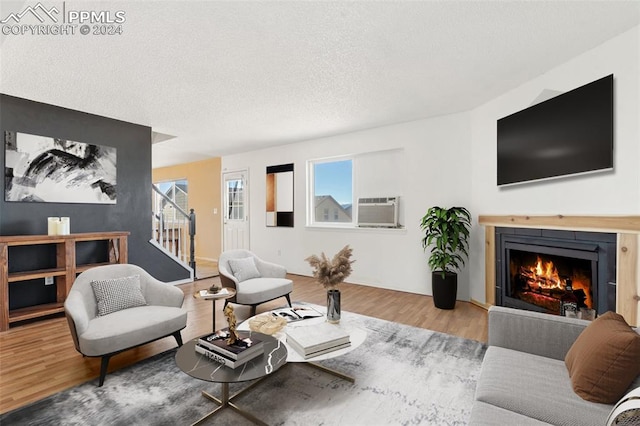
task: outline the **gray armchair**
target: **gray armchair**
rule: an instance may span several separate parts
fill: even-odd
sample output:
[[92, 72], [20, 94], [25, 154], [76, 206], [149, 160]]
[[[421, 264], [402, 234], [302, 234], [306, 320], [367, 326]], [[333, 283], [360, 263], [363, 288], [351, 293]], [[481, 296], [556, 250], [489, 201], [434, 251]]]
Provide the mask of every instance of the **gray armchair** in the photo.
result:
[[[100, 266], [90, 269], [78, 275], [67, 297], [64, 306], [71, 333], [76, 349], [83, 355], [93, 357], [102, 357], [99, 386], [103, 385], [111, 356], [129, 349], [172, 335], [176, 339], [178, 346], [182, 345], [180, 330], [186, 327], [187, 311], [181, 308], [184, 298], [183, 292], [177, 288], [157, 280], [140, 267], [128, 264]], [[98, 304], [91, 282], [129, 277], [139, 275], [140, 290], [144, 298], [143, 305], [119, 310], [102, 316], [98, 316]], [[115, 294], [116, 299], [121, 294]]]
[[[286, 278], [286, 269], [282, 266], [262, 260], [248, 250], [238, 249], [223, 252], [219, 257], [218, 266], [221, 281], [223, 286], [236, 289], [236, 295], [232, 298], [225, 300], [225, 307], [229, 302], [251, 306], [251, 316], [255, 315], [256, 306], [280, 297], [285, 297], [291, 307], [290, 294], [293, 289], [293, 282]], [[247, 266], [242, 268], [238, 267], [242, 260], [253, 259]], [[251, 265], [255, 265], [255, 269], [251, 269]]]

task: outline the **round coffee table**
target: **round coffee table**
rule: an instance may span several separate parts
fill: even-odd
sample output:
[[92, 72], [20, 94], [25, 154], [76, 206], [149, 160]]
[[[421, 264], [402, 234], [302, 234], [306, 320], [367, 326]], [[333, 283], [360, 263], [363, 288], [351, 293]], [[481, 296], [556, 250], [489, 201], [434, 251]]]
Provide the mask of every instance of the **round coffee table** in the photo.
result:
[[213, 302], [212, 311], [212, 331], [215, 332], [216, 328], [215, 323], [216, 311], [215, 300], [225, 300], [234, 297], [236, 294], [236, 289], [228, 287], [223, 287], [221, 291], [226, 290], [226, 294], [216, 294], [211, 297], [203, 298], [198, 291], [193, 294], [193, 297], [197, 299], [207, 300], [211, 300]]
[[[343, 320], [335, 326], [344, 330], [349, 334], [351, 345], [347, 347], [306, 359], [286, 343], [286, 327], [311, 327], [326, 321], [326, 316], [316, 318], [312, 318], [290, 322], [281, 330], [272, 335], [287, 347], [287, 363], [292, 362], [306, 363], [309, 365], [353, 383], [356, 379], [345, 374], [316, 363], [316, 362], [333, 358], [349, 353], [358, 347], [365, 341], [367, 334], [365, 330], [350, 325], [347, 321]], [[250, 330], [248, 321], [255, 317], [251, 317], [240, 324], [237, 329], [246, 331]], [[324, 314], [327, 309], [313, 308]], [[264, 313], [258, 315], [264, 315]]]
[[210, 360], [203, 355], [196, 352], [195, 347], [198, 338], [185, 343], [176, 353], [176, 363], [183, 372], [195, 378], [211, 382], [222, 383], [222, 392], [220, 400], [206, 391], [202, 391], [203, 396], [219, 405], [216, 409], [204, 416], [193, 425], [199, 424], [223, 409], [229, 407], [254, 423], [263, 425], [266, 424], [252, 414], [240, 408], [233, 403], [234, 399], [261, 381], [257, 381], [233, 395], [229, 397], [229, 383], [235, 383], [264, 378], [276, 371], [287, 362], [287, 347], [276, 338], [260, 333], [250, 332], [250, 335], [260, 339], [264, 342], [264, 354], [249, 361], [236, 369], [230, 368]]

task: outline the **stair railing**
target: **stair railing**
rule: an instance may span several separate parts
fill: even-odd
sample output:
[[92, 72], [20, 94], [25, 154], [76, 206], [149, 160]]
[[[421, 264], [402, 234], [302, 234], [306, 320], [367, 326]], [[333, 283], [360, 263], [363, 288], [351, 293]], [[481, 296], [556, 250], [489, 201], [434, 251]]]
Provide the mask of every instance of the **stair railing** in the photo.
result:
[[170, 255], [180, 262], [192, 268], [195, 276], [196, 263], [194, 255], [195, 247], [194, 239], [196, 230], [196, 216], [193, 209], [190, 209], [190, 213], [185, 212], [184, 210], [154, 185], [152, 185], [153, 203], [152, 239]]

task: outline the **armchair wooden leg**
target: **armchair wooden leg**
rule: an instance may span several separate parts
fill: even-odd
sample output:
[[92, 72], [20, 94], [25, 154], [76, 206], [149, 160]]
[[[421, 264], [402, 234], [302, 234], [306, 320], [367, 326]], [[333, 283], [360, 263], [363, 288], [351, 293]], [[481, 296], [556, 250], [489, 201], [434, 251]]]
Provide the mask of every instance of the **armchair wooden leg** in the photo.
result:
[[290, 299], [290, 295], [288, 294], [286, 294], [285, 297], [288, 303], [289, 307], [292, 307], [292, 304]]
[[174, 333], [173, 332], [173, 337], [174, 337], [178, 345], [178, 347], [180, 347], [184, 344], [183, 343], [180, 330], [179, 330]]
[[99, 387], [102, 387], [104, 383], [107, 372], [109, 362], [111, 355], [106, 355], [102, 357], [101, 361], [101, 365], [99, 381]]
[[256, 312], [256, 305], [251, 305], [251, 312], [250, 317], [251, 317], [255, 316]]

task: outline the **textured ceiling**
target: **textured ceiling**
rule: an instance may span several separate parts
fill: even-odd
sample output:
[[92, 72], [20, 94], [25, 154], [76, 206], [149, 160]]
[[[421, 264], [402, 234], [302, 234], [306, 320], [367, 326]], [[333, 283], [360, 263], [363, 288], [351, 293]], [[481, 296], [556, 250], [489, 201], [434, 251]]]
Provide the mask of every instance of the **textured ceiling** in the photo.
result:
[[[176, 136], [153, 144], [153, 167], [158, 167], [223, 155], [471, 109], [513, 88], [639, 24], [640, 1], [528, 1], [328, 2], [324, 1], [270, 2], [123, 1], [81, 2], [66, 1], [66, 9], [126, 11], [122, 36], [79, 35], [67, 36], [1, 35], [0, 92], [149, 126], [159, 133]], [[37, 2], [4, 2], [0, 3], [0, 20]], [[63, 3], [43, 1], [44, 6]]]

